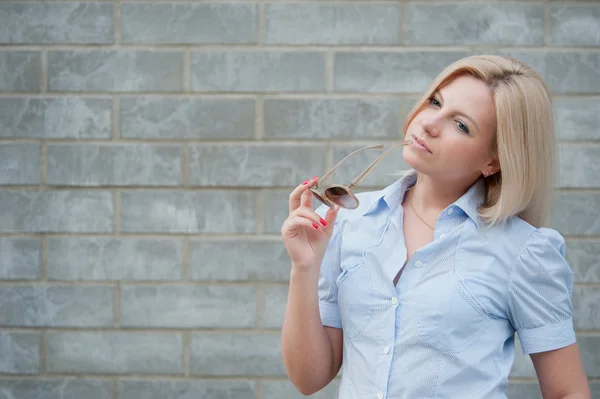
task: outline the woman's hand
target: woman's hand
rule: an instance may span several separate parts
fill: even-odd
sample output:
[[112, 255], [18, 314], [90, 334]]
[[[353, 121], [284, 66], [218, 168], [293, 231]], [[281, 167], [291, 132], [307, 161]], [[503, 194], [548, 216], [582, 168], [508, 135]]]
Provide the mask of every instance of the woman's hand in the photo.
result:
[[310, 271], [314, 268], [319, 269], [332, 233], [334, 224], [339, 208], [328, 210], [324, 219], [312, 210], [312, 194], [309, 188], [317, 184], [319, 178], [313, 177], [310, 181], [306, 181], [294, 189], [289, 197], [289, 215], [282, 226], [281, 232], [284, 244], [292, 261], [292, 267], [299, 270]]

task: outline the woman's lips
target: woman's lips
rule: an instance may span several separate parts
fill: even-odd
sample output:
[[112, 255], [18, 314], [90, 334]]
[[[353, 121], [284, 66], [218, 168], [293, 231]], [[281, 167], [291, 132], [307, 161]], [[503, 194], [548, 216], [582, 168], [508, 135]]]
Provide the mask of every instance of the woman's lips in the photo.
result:
[[413, 141], [413, 147], [431, 153], [431, 152], [423, 141], [419, 139], [415, 136], [413, 136], [414, 140]]

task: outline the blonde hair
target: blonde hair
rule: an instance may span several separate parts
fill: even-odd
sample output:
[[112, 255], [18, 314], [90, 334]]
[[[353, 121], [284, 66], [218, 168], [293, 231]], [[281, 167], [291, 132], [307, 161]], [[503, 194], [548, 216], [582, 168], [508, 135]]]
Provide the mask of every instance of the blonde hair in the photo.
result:
[[430, 87], [409, 113], [403, 127], [404, 135], [409, 124], [435, 91], [459, 75], [467, 74], [479, 79], [489, 86], [496, 110], [497, 128], [493, 151], [497, 154], [500, 165], [500, 171], [485, 179], [487, 189], [485, 199], [478, 211], [482, 220], [491, 226], [505, 221], [514, 214], [536, 227], [541, 227], [546, 221], [552, 197], [556, 173], [556, 148], [551, 96], [548, 88], [538, 73], [524, 63], [509, 57], [486, 55], [463, 58], [444, 69], [433, 82]]

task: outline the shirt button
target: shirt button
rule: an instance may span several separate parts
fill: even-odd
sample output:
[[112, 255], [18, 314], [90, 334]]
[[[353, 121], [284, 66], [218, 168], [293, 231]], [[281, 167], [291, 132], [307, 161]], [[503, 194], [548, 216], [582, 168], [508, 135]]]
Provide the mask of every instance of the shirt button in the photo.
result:
[[452, 215], [454, 211], [452, 208], [450, 209], [449, 209], [447, 213], [448, 215]]
[[419, 261], [416, 261], [414, 265], [418, 268], [423, 266], [423, 262]]
[[398, 303], [398, 299], [397, 297], [393, 297], [391, 301], [392, 303], [392, 304], [396, 305]]
[[383, 399], [384, 396], [382, 392], [380, 392], [377, 394], [377, 398], [379, 399]]
[[385, 354], [387, 354], [391, 351], [390, 350], [389, 346], [385, 346], [383, 350]]

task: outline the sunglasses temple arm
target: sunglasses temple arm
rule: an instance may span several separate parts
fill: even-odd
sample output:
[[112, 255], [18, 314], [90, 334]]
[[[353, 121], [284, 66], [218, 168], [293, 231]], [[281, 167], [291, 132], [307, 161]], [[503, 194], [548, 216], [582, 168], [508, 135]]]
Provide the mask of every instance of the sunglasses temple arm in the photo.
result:
[[379, 145], [374, 145], [366, 147], [356, 150], [348, 155], [339, 162], [329, 171], [322, 177], [318, 180], [321, 182], [321, 181], [325, 181], [337, 168], [349, 158], [355, 154], [365, 150], [378, 149], [382, 149], [384, 146], [381, 144], [377, 144]]
[[389, 152], [398, 147], [408, 145], [411, 143], [409, 140], [391, 146], [391, 147], [386, 150], [376, 159], [357, 177], [354, 180], [348, 187], [353, 188], [361, 182], [368, 174], [385, 156], [389, 154]]

